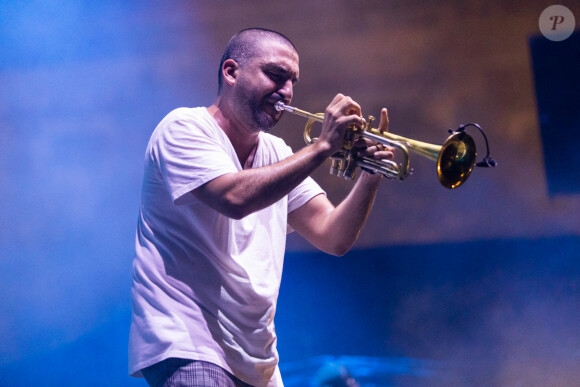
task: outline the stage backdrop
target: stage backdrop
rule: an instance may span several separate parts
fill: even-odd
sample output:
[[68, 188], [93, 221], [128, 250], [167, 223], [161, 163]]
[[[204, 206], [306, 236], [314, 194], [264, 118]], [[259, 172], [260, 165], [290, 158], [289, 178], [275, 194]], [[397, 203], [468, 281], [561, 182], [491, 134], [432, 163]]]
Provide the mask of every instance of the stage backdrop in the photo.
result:
[[[126, 376], [126, 345], [130, 312], [129, 293], [134, 233], [138, 209], [143, 155], [150, 134], [166, 113], [180, 106], [209, 106], [216, 96], [218, 62], [227, 40], [239, 29], [255, 26], [277, 29], [292, 38], [300, 53], [300, 78], [293, 105], [315, 112], [322, 111], [337, 92], [349, 95], [360, 103], [364, 114], [378, 115], [382, 106], [388, 107], [393, 133], [440, 145], [457, 125], [476, 121], [486, 130], [497, 169], [476, 169], [465, 185], [452, 192], [438, 185], [433, 162], [412, 155], [413, 174], [405, 182], [383, 181], [367, 226], [352, 253], [338, 261], [317, 253], [299, 236], [291, 235], [277, 322], [283, 366], [287, 375], [309, 375], [342, 356], [360, 372], [363, 364], [388, 365], [380, 372], [425, 377], [436, 371], [470, 367], [458, 361], [459, 354], [478, 356], [486, 350], [503, 355], [482, 360], [493, 384], [509, 373], [495, 364], [541, 348], [541, 356], [507, 366], [548, 364], [543, 373], [528, 373], [533, 383], [548, 375], [560, 375], [567, 383], [579, 375], [566, 365], [578, 360], [578, 249], [580, 198], [569, 190], [549, 191], [544, 150], [541, 138], [529, 41], [540, 36], [537, 19], [550, 2], [535, 0], [523, 5], [477, 1], [383, 1], [205, 2], [179, 1], [3, 1], [0, 10], [0, 306], [0, 379], [3, 385], [144, 385]], [[313, 174], [336, 204], [348, 193], [353, 183], [329, 175], [327, 164]], [[296, 150], [302, 148], [303, 119], [287, 115], [273, 131]], [[510, 329], [478, 334], [484, 319]], [[542, 347], [521, 332], [536, 332], [545, 333]], [[566, 1], [566, 5], [580, 21], [580, 4]], [[485, 152], [482, 136], [473, 132], [481, 157]], [[307, 371], [296, 360], [314, 359]], [[466, 340], [453, 345], [457, 329]], [[516, 341], [515, 347], [501, 346], [502, 340]], [[559, 329], [570, 335], [549, 335]]]

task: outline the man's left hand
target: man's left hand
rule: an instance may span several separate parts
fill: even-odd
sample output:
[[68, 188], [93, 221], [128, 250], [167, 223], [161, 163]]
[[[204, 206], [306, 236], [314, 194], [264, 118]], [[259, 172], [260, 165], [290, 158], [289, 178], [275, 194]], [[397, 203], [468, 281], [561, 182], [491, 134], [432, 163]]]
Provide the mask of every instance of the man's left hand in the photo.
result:
[[[365, 138], [361, 138], [355, 142], [354, 147], [359, 149], [358, 155], [362, 157], [373, 157], [376, 159], [394, 159], [394, 154], [395, 148], [391, 146], [382, 144]], [[388, 112], [386, 108], [381, 109], [381, 115], [378, 129], [382, 132], [387, 132], [389, 125]]]

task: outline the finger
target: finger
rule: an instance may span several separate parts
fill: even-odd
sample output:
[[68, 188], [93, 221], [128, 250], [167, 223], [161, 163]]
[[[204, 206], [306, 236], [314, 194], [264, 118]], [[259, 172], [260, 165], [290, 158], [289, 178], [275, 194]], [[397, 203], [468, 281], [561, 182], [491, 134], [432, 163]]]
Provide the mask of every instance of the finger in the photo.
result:
[[377, 151], [382, 151], [386, 150], [392, 152], [396, 149], [392, 146], [384, 144], [362, 137], [354, 142], [353, 146], [360, 148], [367, 148], [369, 155]]
[[389, 128], [389, 124], [388, 111], [385, 107], [381, 110], [381, 114], [379, 126], [379, 130], [384, 132], [388, 132]]
[[343, 94], [339, 93], [333, 98], [333, 99], [330, 103], [328, 107], [332, 107], [336, 105], [342, 100], [343, 100], [345, 96]]
[[335, 97], [329, 106], [334, 108], [336, 112], [341, 113], [348, 116], [352, 115], [356, 115], [360, 116], [362, 111], [360, 105], [356, 102], [350, 97], [339, 93]]
[[362, 114], [361, 113], [362, 111], [360, 105], [353, 100], [349, 97], [345, 97], [344, 101], [345, 107], [343, 111], [344, 111], [347, 116], [356, 116], [360, 118]]
[[358, 148], [369, 148], [377, 144], [376, 142], [369, 139], [363, 137], [359, 137], [354, 143], [353, 145]]
[[342, 125], [348, 126], [355, 125], [361, 128], [364, 124], [364, 120], [360, 116], [356, 114], [351, 114], [353, 115], [347, 115], [340, 117], [339, 116], [336, 120], [337, 124]]
[[393, 159], [394, 157], [394, 150], [384, 149], [386, 150], [379, 150], [373, 153], [373, 157], [377, 159]]
[[378, 144], [375, 147], [377, 152], [378, 151], [383, 151], [394, 152], [395, 150], [396, 149], [392, 146], [382, 144]]
[[393, 147], [375, 143], [375, 145], [367, 146], [359, 146], [360, 142], [354, 143], [355, 147], [359, 149], [358, 155], [362, 157], [373, 157], [377, 159], [390, 159], [394, 158], [395, 147]]
[[379, 143], [369, 148], [369, 150], [373, 157], [379, 159], [386, 159], [384, 158], [390, 159], [394, 158], [394, 156], [395, 148], [391, 146]]

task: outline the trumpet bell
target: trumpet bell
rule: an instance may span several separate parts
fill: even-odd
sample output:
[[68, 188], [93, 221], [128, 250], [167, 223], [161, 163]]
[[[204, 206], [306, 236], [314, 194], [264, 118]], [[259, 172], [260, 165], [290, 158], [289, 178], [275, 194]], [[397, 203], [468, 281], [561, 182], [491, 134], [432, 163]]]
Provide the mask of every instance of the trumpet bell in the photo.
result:
[[473, 138], [463, 131], [459, 131], [450, 136], [442, 146], [437, 159], [437, 176], [441, 184], [445, 187], [451, 189], [456, 188], [465, 182], [470, 175], [476, 162], [476, 147]]

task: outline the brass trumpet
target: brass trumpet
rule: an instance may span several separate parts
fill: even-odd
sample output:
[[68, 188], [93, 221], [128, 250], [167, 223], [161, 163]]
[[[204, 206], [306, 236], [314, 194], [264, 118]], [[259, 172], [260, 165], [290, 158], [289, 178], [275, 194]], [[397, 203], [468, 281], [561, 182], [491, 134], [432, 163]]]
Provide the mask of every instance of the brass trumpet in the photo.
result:
[[[370, 115], [362, 127], [352, 126], [346, 131], [342, 150], [330, 156], [332, 160], [330, 173], [348, 179], [354, 179], [356, 166], [373, 173], [378, 173], [390, 179], [403, 180], [411, 174], [409, 155], [410, 151], [436, 162], [438, 180], [443, 186], [450, 189], [456, 188], [465, 182], [472, 172], [476, 159], [476, 149], [474, 139], [463, 130], [465, 126], [456, 131], [449, 131], [452, 133], [441, 146], [410, 139], [373, 128], [372, 124], [375, 118]], [[403, 160], [399, 162], [391, 160], [381, 160], [371, 157], [359, 156], [353, 146], [354, 142], [361, 138], [366, 138], [381, 144], [391, 146], [401, 151]], [[304, 139], [307, 144], [313, 144], [318, 138], [311, 138], [311, 132], [314, 122], [321, 122], [325, 119], [323, 113], [314, 114], [285, 104], [280, 101], [275, 104], [276, 111], [284, 111], [308, 118], [304, 131]], [[495, 161], [489, 158], [489, 150], [488, 155], [484, 160], [485, 166], [495, 166]], [[477, 124], [469, 124], [477, 126], [481, 130]]]

